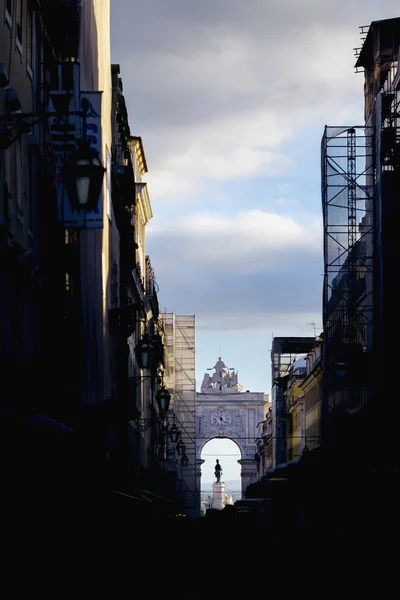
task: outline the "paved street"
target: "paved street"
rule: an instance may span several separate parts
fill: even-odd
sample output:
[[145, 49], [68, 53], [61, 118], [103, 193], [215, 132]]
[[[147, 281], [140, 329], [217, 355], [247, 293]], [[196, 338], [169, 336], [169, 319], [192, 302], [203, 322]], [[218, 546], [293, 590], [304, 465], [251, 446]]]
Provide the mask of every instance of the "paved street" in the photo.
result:
[[280, 593], [284, 598], [289, 591], [306, 591], [308, 578], [318, 579], [322, 598], [330, 598], [336, 592], [354, 597], [364, 591], [370, 593], [379, 584], [379, 598], [386, 598], [385, 591], [395, 572], [397, 538], [395, 531], [372, 535], [365, 531], [342, 536], [296, 531], [277, 534], [246, 522], [219, 516], [212, 519], [134, 519], [128, 522], [123, 514], [106, 515], [99, 506], [72, 519], [68, 512], [46, 520], [44, 513], [35, 521], [28, 523], [24, 519], [9, 528], [3, 583], [12, 580], [15, 590], [26, 589], [39, 591], [52, 590], [56, 599], [63, 597], [71, 585], [75, 590], [73, 595], [80, 598], [85, 591], [92, 597], [111, 593], [113, 598], [134, 597], [157, 598], [174, 590], [173, 597], [191, 600], [226, 597], [234, 600], [256, 594]]

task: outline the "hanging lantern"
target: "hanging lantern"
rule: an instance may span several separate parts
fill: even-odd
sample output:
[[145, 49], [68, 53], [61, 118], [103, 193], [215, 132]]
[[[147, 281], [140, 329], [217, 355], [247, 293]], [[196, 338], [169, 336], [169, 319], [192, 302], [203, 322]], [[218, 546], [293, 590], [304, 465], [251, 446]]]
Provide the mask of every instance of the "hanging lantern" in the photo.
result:
[[177, 443], [176, 448], [178, 455], [182, 456], [184, 453], [186, 449], [186, 447], [181, 438], [182, 437], [180, 437]]
[[159, 410], [160, 413], [163, 414], [168, 412], [171, 397], [169, 392], [165, 387], [163, 384], [162, 386], [158, 391], [156, 395], [156, 399]]
[[147, 334], [144, 334], [143, 338], [137, 343], [135, 349], [135, 353], [138, 364], [141, 369], [148, 369], [152, 368], [154, 361], [154, 346], [152, 342], [149, 338]]
[[181, 458], [181, 463], [182, 467], [184, 467], [188, 466], [189, 460], [186, 454], [187, 453], [184, 453]]
[[83, 139], [78, 141], [78, 147], [70, 153], [69, 159], [63, 170], [64, 179], [71, 207], [75, 210], [79, 211], [83, 210], [94, 211], [97, 207], [103, 182], [104, 174], [106, 169], [102, 166], [98, 152], [94, 149], [90, 147], [90, 140]]
[[173, 444], [176, 444], [178, 440], [180, 432], [178, 428], [174, 422], [169, 431], [169, 435], [170, 439]]

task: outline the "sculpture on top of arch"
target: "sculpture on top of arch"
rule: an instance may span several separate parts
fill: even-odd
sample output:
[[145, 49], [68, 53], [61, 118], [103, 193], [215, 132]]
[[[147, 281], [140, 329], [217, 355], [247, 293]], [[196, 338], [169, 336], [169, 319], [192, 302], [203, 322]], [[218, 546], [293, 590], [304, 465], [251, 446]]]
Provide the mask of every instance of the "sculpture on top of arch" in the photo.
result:
[[202, 384], [200, 389], [201, 393], [225, 393], [240, 392], [243, 390], [243, 386], [238, 382], [238, 372], [233, 368], [229, 368], [219, 356], [215, 366], [206, 370], [209, 371], [214, 370], [214, 372], [211, 376], [207, 372], [204, 376]]

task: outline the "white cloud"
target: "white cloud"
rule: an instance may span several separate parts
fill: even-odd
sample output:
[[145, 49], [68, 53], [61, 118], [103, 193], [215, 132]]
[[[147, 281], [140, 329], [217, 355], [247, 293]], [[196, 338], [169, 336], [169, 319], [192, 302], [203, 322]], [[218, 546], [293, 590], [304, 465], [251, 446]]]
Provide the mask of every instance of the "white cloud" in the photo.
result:
[[297, 209], [301, 208], [302, 204], [297, 200], [292, 199], [283, 197], [278, 197], [280, 198], [275, 199], [274, 203], [276, 207], [282, 206], [287, 207], [292, 207]]
[[[278, 151], [284, 142], [290, 139], [292, 135], [291, 129], [271, 114], [260, 111], [249, 111], [215, 122], [188, 127], [186, 132], [178, 131], [175, 136], [176, 144], [170, 147], [170, 151], [156, 161], [156, 168], [146, 176], [151, 189], [151, 197], [156, 199], [167, 197], [172, 202], [178, 202], [203, 188], [208, 180], [230, 180], [256, 177], [280, 176], [292, 168], [292, 161], [284, 152]], [[182, 141], [184, 137], [187, 145]]]
[[314, 336], [314, 328], [310, 323], [315, 323], [316, 334], [320, 333], [322, 329], [322, 314], [320, 310], [316, 309], [311, 313], [312, 306], [309, 310], [296, 310], [296, 304], [293, 305], [293, 311], [284, 311], [280, 312], [271, 310], [267, 312], [260, 310], [254, 311], [250, 304], [235, 312], [225, 312], [211, 313], [203, 314], [196, 318], [196, 328], [200, 331], [204, 330], [215, 331], [235, 331], [240, 332], [247, 331], [250, 336], [252, 332], [259, 334], [269, 335], [272, 333], [277, 336]]
[[274, 272], [293, 263], [302, 252], [306, 256], [319, 256], [321, 252], [321, 222], [314, 218], [306, 228], [292, 218], [274, 213], [269, 213], [258, 210], [248, 210], [232, 215], [215, 212], [199, 213], [187, 216], [149, 228], [148, 240], [156, 263], [159, 259], [163, 265], [175, 254], [179, 255], [180, 268], [199, 266], [206, 269], [212, 269], [215, 276], [219, 271], [229, 272], [233, 275], [243, 273], [255, 273], [261, 269]]
[[[133, 15], [142, 14], [144, 19], [139, 32], [130, 46], [126, 46], [126, 38], [119, 29], [116, 45], [120, 52], [121, 73], [129, 113], [134, 117], [135, 133], [142, 135], [151, 171], [148, 178], [152, 200], [161, 199], [174, 203], [193, 199], [207, 180], [228, 180], [234, 178], [269, 177], [288, 172], [292, 165], [289, 155], [290, 145], [296, 143], [296, 131], [320, 120], [322, 133], [324, 119], [344, 117], [355, 112], [350, 105], [351, 95], [361, 88], [361, 80], [353, 72], [353, 48], [358, 42], [358, 31], [343, 20], [324, 20], [335, 3], [326, 3], [323, 9], [313, 2], [301, 3], [301, 7], [287, 0], [283, 2], [250, 2], [247, 11], [237, 2], [230, 2], [229, 12], [224, 2], [202, 4], [201, 9], [189, 3], [169, 2], [170, 10], [166, 12], [159, 2], [152, 1], [146, 10], [135, 1]], [[119, 21], [120, 28], [131, 27], [131, 20]], [[149, 44], [143, 33], [146, 29], [154, 43]], [[124, 39], [124, 46], [119, 46], [119, 39]], [[347, 115], [342, 108], [345, 104], [347, 108]], [[312, 18], [306, 13], [312, 9]], [[136, 72], [140, 64], [140, 77]]]
[[359, 27], [377, 19], [391, 18], [398, 13], [398, 0], [389, 0], [377, 8], [376, 0], [201, 0], [113, 0], [111, 4], [113, 32], [112, 47], [113, 62], [120, 64], [132, 134], [142, 136], [150, 172], [146, 176], [155, 217], [148, 226], [148, 249], [160, 288], [160, 304], [179, 314], [195, 314], [198, 328], [235, 329], [239, 323], [249, 332], [254, 325], [278, 335], [296, 335], [306, 322], [317, 321], [322, 299], [322, 234], [319, 163], [320, 142], [325, 124], [333, 125], [362, 123], [363, 113], [363, 74], [354, 74], [354, 48], [361, 45]]

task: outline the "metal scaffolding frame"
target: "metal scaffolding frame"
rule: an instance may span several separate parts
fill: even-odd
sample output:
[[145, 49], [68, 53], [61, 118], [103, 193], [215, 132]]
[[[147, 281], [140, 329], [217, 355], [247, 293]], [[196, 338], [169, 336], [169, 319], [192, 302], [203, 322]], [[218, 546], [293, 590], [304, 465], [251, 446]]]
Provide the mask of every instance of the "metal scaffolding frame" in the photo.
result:
[[160, 316], [165, 334], [165, 343], [167, 363], [166, 376], [167, 387], [172, 391], [171, 409], [175, 416], [176, 424], [181, 433], [181, 439], [186, 448], [185, 452], [188, 458], [188, 465], [184, 468], [177, 459], [177, 475], [183, 504], [189, 517], [197, 517], [200, 513], [200, 492], [198, 484], [196, 457], [196, 388], [195, 365], [196, 354], [195, 349], [195, 315], [176, 315], [172, 313], [162, 313]]
[[374, 127], [326, 127], [322, 141], [322, 189], [324, 240], [324, 269], [323, 308], [325, 372], [327, 417], [340, 406], [347, 411], [357, 410], [366, 403], [368, 395], [367, 361], [362, 358], [372, 351], [373, 297], [374, 191]]
[[349, 419], [350, 414], [366, 415], [364, 407], [368, 407], [368, 414], [373, 416], [372, 405], [376, 406], [384, 392], [389, 348], [393, 334], [393, 326], [398, 316], [397, 299], [398, 243], [397, 239], [400, 150], [399, 109], [400, 74], [398, 70], [398, 57], [400, 41], [400, 18], [371, 22], [370, 26], [361, 28], [363, 47], [355, 49], [356, 72], [364, 72], [364, 110], [365, 124], [358, 126], [326, 126], [321, 145], [321, 173], [324, 245], [323, 326], [324, 333], [323, 364], [322, 440], [325, 444], [343, 447], [343, 435], [348, 447], [357, 445], [354, 434], [350, 434]]

